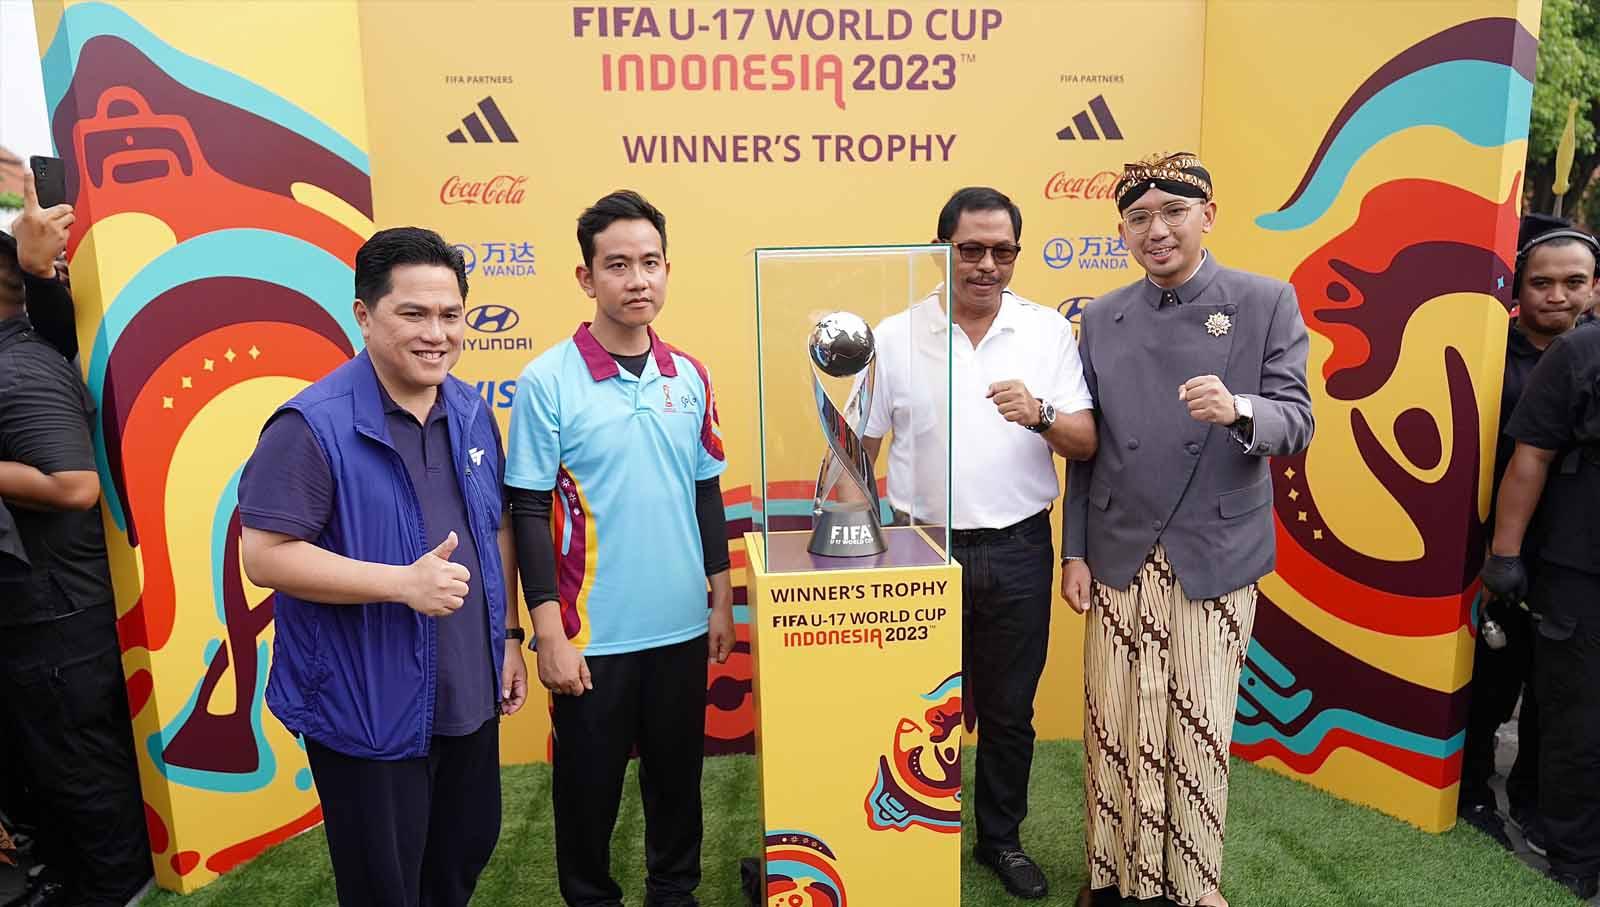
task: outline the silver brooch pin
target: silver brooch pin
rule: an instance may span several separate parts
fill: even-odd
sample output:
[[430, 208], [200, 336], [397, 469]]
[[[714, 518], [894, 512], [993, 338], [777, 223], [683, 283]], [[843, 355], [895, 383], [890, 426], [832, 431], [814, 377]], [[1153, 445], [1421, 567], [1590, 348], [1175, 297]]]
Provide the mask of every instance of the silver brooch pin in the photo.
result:
[[1232, 324], [1231, 319], [1224, 313], [1219, 312], [1211, 314], [1205, 323], [1206, 330], [1214, 337], [1225, 335], [1230, 331]]

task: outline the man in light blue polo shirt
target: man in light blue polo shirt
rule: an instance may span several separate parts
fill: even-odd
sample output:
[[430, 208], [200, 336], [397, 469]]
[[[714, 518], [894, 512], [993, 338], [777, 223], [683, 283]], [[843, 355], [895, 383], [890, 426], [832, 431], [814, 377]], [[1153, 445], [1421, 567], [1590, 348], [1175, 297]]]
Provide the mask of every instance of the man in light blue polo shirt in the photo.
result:
[[665, 217], [637, 193], [619, 190], [582, 213], [577, 232], [583, 263], [575, 270], [579, 285], [596, 303], [595, 319], [529, 363], [520, 377], [512, 415], [505, 480], [511, 501], [518, 559], [535, 630], [538, 676], [553, 695], [553, 793], [559, 885], [565, 901], [575, 907], [621, 907], [623, 892], [611, 876], [609, 847], [629, 753], [636, 747], [641, 760], [640, 785], [646, 819], [647, 907], [696, 905], [702, 832], [700, 786], [706, 702], [707, 656], [723, 663], [735, 644], [726, 527], [718, 478], [726, 467], [710, 376], [702, 363], [659, 339], [649, 326], [666, 302]]

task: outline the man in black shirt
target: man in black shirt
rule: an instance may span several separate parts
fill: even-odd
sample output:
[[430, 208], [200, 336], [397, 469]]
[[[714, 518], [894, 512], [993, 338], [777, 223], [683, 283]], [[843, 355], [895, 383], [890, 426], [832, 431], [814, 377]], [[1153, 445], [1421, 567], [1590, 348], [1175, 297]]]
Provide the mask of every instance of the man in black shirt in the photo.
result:
[[[1506, 781], [1511, 818], [1520, 828], [1531, 850], [1544, 854], [1544, 835], [1538, 813], [1539, 712], [1531, 680], [1535, 625], [1523, 603], [1484, 596], [1482, 615], [1503, 627], [1506, 645], [1498, 650], [1490, 647], [1480, 633], [1476, 646], [1460, 788], [1459, 816], [1511, 849], [1489, 782], [1495, 771], [1495, 733], [1511, 716], [1521, 695], [1516, 761]], [[1534, 368], [1555, 338], [1573, 329], [1593, 297], [1599, 246], [1590, 234], [1574, 229], [1569, 221], [1533, 213], [1523, 217], [1513, 286], [1518, 312], [1509, 324], [1493, 482], [1496, 493], [1517, 442], [1505, 430]], [[1530, 566], [1536, 562], [1537, 530], [1527, 533], [1521, 549]], [[1490, 513], [1489, 533], [1493, 531], [1494, 511]]]
[[11, 516], [27, 562], [27, 572], [13, 570], [0, 589], [0, 734], [10, 742], [38, 818], [39, 855], [49, 868], [31, 892], [27, 905], [122, 905], [148, 881], [152, 871], [115, 622], [115, 607], [98, 504], [100, 485], [90, 436], [94, 407], [76, 369], [35, 331], [25, 310], [26, 272], [42, 280], [65, 244], [70, 211], [39, 224], [19, 222], [17, 239], [0, 233], [0, 497]]
[[[1580, 328], [1554, 340], [1536, 367], [1505, 431], [1517, 442], [1497, 496], [1497, 520], [1483, 579], [1486, 590], [1507, 601], [1527, 599], [1535, 614], [1533, 685], [1537, 696], [1540, 722], [1539, 809], [1546, 833], [1551, 876], [1580, 898], [1592, 898], [1600, 888], [1600, 676], [1600, 328]], [[1530, 521], [1537, 508], [1541, 527], [1533, 552], [1540, 562], [1531, 587], [1522, 560]]]

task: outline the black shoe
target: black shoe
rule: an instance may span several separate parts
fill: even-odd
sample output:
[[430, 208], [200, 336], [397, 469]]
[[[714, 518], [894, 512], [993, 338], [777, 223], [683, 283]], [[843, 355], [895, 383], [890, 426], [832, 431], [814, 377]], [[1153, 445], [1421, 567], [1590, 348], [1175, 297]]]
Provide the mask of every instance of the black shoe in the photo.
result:
[[1514, 851], [1514, 846], [1506, 833], [1503, 821], [1493, 807], [1486, 805], [1462, 805], [1458, 811], [1458, 817], [1492, 839], [1507, 851]]
[[64, 885], [53, 881], [41, 881], [33, 886], [26, 899], [20, 902], [21, 907], [64, 907], [75, 902], [74, 896]]
[[1542, 820], [1537, 811], [1529, 808], [1514, 808], [1511, 812], [1511, 821], [1517, 825], [1530, 851], [1539, 855], [1547, 857], [1547, 840]]
[[1549, 878], [1565, 888], [1578, 899], [1586, 901], [1595, 897], [1600, 891], [1600, 879], [1593, 875], [1583, 877], [1556, 872], [1552, 870], [1547, 874]]
[[993, 850], [982, 846], [974, 848], [974, 857], [980, 863], [992, 869], [1000, 879], [1008, 892], [1014, 896], [1025, 899], [1042, 899], [1048, 894], [1046, 878], [1035, 862], [1020, 850]]

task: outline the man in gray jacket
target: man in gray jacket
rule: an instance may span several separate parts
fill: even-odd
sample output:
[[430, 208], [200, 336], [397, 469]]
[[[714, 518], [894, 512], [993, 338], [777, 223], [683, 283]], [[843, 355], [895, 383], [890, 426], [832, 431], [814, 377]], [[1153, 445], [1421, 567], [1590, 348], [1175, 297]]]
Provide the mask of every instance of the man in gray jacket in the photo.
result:
[[1218, 889], [1227, 801], [1228, 757], [1239, 676], [1251, 633], [1258, 579], [1273, 569], [1275, 552], [1268, 456], [1302, 452], [1311, 440], [1313, 424], [1306, 378], [1308, 336], [1292, 287], [1280, 281], [1225, 268], [1202, 248], [1217, 216], [1209, 174], [1193, 154], [1155, 155], [1127, 166], [1115, 189], [1123, 241], [1148, 276], [1097, 299], [1081, 319], [1080, 356], [1095, 405], [1100, 444], [1095, 458], [1071, 465], [1064, 529], [1062, 594], [1080, 614], [1094, 608], [1085, 632], [1086, 853], [1090, 878], [1080, 904], [1163, 897], [1181, 905], [1227, 905]]

